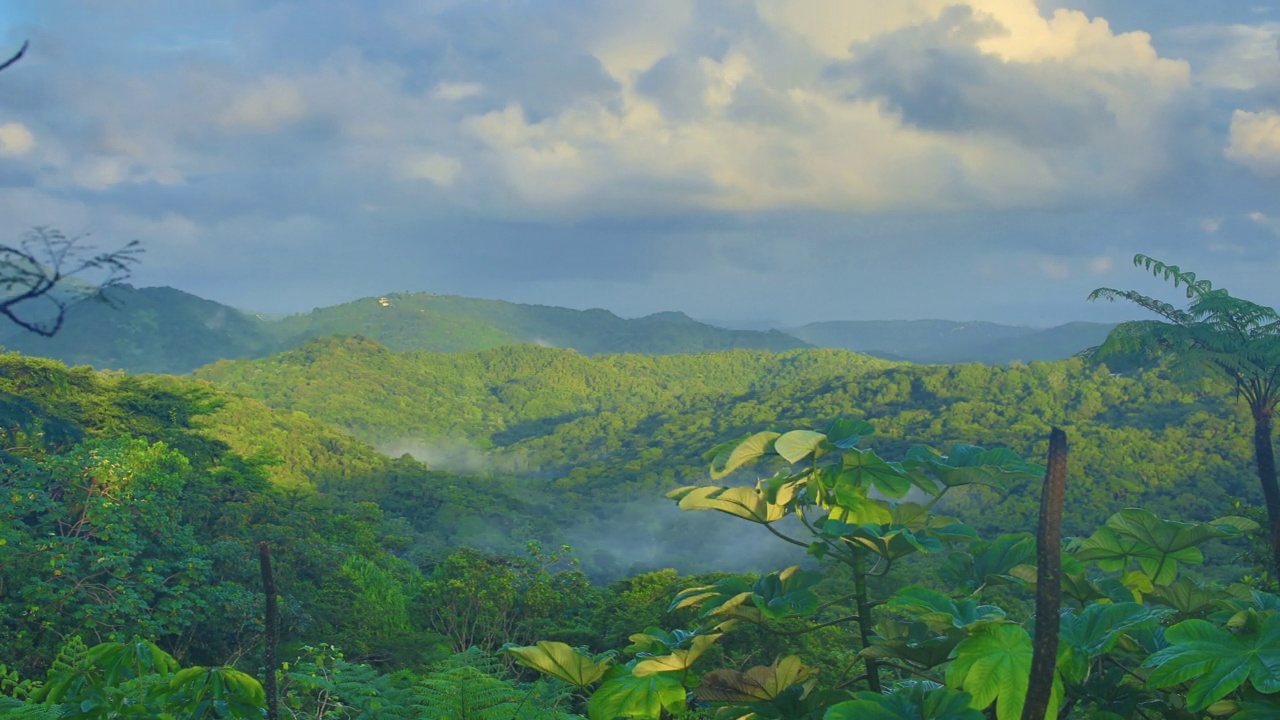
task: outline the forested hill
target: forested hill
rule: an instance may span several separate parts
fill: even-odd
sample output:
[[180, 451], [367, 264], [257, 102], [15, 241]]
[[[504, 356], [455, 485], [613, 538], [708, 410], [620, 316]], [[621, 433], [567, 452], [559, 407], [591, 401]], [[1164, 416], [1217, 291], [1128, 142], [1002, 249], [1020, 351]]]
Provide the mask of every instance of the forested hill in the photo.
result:
[[1014, 361], [1030, 362], [1066, 359], [1085, 349], [1100, 344], [1114, 325], [1101, 323], [1073, 322], [1049, 328], [1036, 328], [984, 322], [959, 322], [939, 320], [917, 320], [913, 321], [837, 321], [812, 323], [798, 328], [787, 329], [788, 333], [818, 347], [841, 348], [887, 358], [930, 364], [980, 362], [990, 364], [1004, 364]]
[[[705, 480], [708, 449], [745, 433], [770, 428], [821, 427], [834, 416], [866, 418], [880, 429], [875, 442], [895, 453], [916, 442], [942, 448], [953, 442], [1009, 447], [1030, 457], [1042, 457], [1050, 425], [1065, 427], [1074, 441], [1067, 503], [1069, 532], [1084, 532], [1121, 506], [1142, 505], [1170, 517], [1207, 518], [1222, 514], [1230, 496], [1252, 498], [1256, 491], [1250, 478], [1247, 418], [1226, 392], [1221, 400], [1201, 400], [1156, 372], [1121, 378], [1077, 360], [994, 367], [980, 365], [934, 366], [896, 364], [838, 350], [802, 350], [778, 354], [742, 351], [691, 356], [650, 357], [631, 355], [587, 357], [568, 351], [533, 347], [503, 348], [476, 353], [397, 353], [364, 338], [314, 340], [298, 350], [261, 360], [221, 362], [196, 375], [279, 408], [295, 410], [332, 423], [392, 453], [414, 451], [436, 467], [547, 479], [563, 503], [595, 501], [595, 517], [609, 517], [610, 497], [655, 502], [664, 488]], [[1014, 488], [1007, 495], [967, 490], [951, 502], [979, 504], [979, 523], [998, 530], [1027, 529], [1035, 523], [1034, 488]]]
[[8, 324], [0, 327], [0, 346], [29, 355], [57, 359], [71, 366], [88, 365], [102, 369], [121, 369], [135, 373], [183, 374], [220, 358], [259, 357], [274, 351], [276, 347], [262, 320], [254, 315], [168, 287], [136, 288], [124, 285], [106, 289], [102, 298], [82, 301], [70, 307], [62, 330], [52, 338], [45, 338]]
[[242, 311], [171, 288], [135, 288], [126, 285], [109, 289], [105, 301], [85, 301], [70, 308], [64, 330], [53, 338], [43, 338], [14, 327], [0, 334], [0, 345], [29, 355], [57, 359], [69, 364], [140, 373], [186, 374], [200, 366], [225, 358], [258, 357], [295, 347], [309, 338], [337, 334], [362, 334], [397, 350], [470, 351], [523, 343], [572, 348], [583, 353], [692, 353], [740, 348], [780, 351], [809, 346], [801, 340], [777, 331], [728, 330], [701, 323], [675, 311], [626, 320], [602, 309], [581, 310], [421, 293], [366, 298], [277, 320]]
[[628, 320], [602, 309], [578, 310], [550, 306], [518, 304], [504, 301], [422, 293], [397, 293], [381, 298], [366, 298], [285, 318], [270, 328], [282, 344], [293, 347], [299, 339], [339, 334], [358, 334], [370, 337], [395, 350], [470, 351], [521, 343], [572, 349], [585, 354], [618, 353], [673, 354], [735, 349], [782, 351], [809, 345], [779, 331], [728, 330], [698, 322], [679, 312], [666, 312]]

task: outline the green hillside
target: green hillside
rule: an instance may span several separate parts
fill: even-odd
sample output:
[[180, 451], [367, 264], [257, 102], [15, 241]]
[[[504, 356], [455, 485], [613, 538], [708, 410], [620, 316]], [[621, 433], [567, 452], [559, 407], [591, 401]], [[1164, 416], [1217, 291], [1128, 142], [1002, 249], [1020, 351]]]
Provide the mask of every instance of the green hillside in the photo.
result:
[[430, 294], [394, 294], [385, 298], [368, 298], [278, 319], [257, 316], [171, 288], [137, 288], [123, 286], [107, 291], [108, 302], [82, 302], [70, 307], [64, 331], [53, 338], [43, 338], [14, 327], [0, 333], [0, 346], [34, 356], [57, 359], [68, 364], [141, 373], [184, 374], [217, 360], [259, 356], [296, 347], [313, 336], [362, 334], [397, 350], [470, 351], [523, 343], [574, 349], [585, 354], [633, 352], [650, 354], [693, 353], [740, 348], [781, 351], [807, 346], [784, 333], [728, 330], [697, 322], [680, 313], [669, 312], [628, 320], [603, 310], [580, 310]]
[[6, 324], [0, 337], [0, 346], [29, 355], [57, 359], [69, 365], [88, 365], [102, 369], [121, 369], [135, 373], [182, 374], [218, 359], [266, 355], [274, 348], [261, 320], [245, 312], [168, 287], [138, 288], [124, 285], [107, 289], [102, 300], [84, 300], [69, 308], [62, 332], [51, 338], [45, 338]]
[[[1119, 503], [1143, 505], [1185, 517], [1208, 517], [1220, 512], [1226, 495], [1253, 499], [1247, 425], [1242, 409], [1228, 400], [1201, 400], [1156, 372], [1121, 378], [1077, 360], [1002, 367], [900, 365], [838, 350], [802, 350], [779, 354], [743, 351], [695, 356], [652, 357], [628, 355], [587, 357], [563, 350], [523, 347], [462, 354], [396, 353], [363, 338], [315, 341], [296, 351], [260, 360], [222, 362], [197, 372], [197, 376], [282, 409], [297, 410], [335, 424], [374, 445], [426, 450], [465, 441], [490, 473], [546, 478], [565, 500], [591, 497], [627, 486], [655, 495], [662, 489], [703, 477], [708, 447], [769, 426], [818, 427], [837, 415], [869, 419], [880, 429], [876, 443], [903, 451], [909, 443], [1002, 445], [1035, 457], [1051, 425], [1063, 426], [1079, 440], [1068, 491], [1069, 527], [1080, 530], [1097, 523]], [[1029, 527], [1035, 523], [1031, 488], [1022, 488], [997, 500], [977, 489], [952, 501], [984, 508], [981, 522], [1002, 531]]]
[[636, 319], [623, 319], [603, 309], [581, 310], [425, 293], [395, 293], [383, 298], [366, 298], [285, 318], [269, 328], [282, 347], [294, 347], [301, 339], [339, 334], [357, 334], [372, 338], [394, 350], [461, 351], [480, 350], [518, 342], [573, 350], [590, 355], [605, 353], [636, 353], [657, 354], [690, 353], [741, 348], [780, 351], [806, 346], [803, 342], [778, 331], [763, 332], [726, 330], [698, 322], [679, 312], [660, 313]]

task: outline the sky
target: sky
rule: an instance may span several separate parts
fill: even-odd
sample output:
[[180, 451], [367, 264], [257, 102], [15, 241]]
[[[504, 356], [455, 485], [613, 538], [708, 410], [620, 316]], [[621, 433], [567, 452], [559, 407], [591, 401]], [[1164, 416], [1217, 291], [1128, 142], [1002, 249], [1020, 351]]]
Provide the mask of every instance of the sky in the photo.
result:
[[30, 39], [29, 54], [0, 75], [0, 243], [14, 243], [30, 228], [49, 225], [107, 248], [137, 239], [146, 247], [134, 284], [168, 285], [238, 307], [284, 314], [394, 291], [426, 291], [612, 311], [627, 317], [675, 309], [703, 319], [795, 325], [817, 320], [942, 318], [1040, 325], [1141, 316], [1131, 307], [1085, 302], [1096, 286], [1133, 288], [1175, 301], [1180, 294], [1130, 264], [1138, 252], [1178, 265], [1256, 302], [1280, 303], [1280, 3], [1243, 0], [602, 0], [8, 0], [0, 5], [0, 55]]

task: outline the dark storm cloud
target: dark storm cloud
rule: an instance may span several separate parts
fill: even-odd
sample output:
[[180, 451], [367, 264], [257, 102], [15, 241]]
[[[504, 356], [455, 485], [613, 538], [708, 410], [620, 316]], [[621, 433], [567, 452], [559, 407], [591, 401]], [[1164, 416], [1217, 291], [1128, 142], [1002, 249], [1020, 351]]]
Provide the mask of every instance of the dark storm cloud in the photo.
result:
[[851, 84], [850, 96], [883, 99], [910, 124], [933, 131], [990, 133], [1033, 146], [1075, 146], [1089, 142], [1096, 128], [1114, 123], [1105, 97], [1086, 83], [1086, 78], [1061, 70], [1053, 64], [1024, 65], [1005, 62], [976, 48], [979, 40], [1008, 31], [990, 18], [977, 17], [967, 6], [952, 6], [938, 20], [889, 34], [857, 48], [853, 60], [829, 68], [827, 75], [831, 80]]

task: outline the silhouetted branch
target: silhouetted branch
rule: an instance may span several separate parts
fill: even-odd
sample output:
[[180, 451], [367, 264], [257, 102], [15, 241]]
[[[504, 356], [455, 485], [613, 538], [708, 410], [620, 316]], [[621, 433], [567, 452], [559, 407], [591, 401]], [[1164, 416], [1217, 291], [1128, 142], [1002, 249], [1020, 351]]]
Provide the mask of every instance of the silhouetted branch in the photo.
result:
[[15, 63], [23, 57], [29, 46], [29, 41], [24, 41], [24, 42], [16, 54], [12, 56], [7, 60], [0, 64], [0, 71], [2, 71]]
[[[102, 291], [126, 280], [142, 249], [136, 240], [115, 251], [95, 254], [94, 248], [84, 242], [84, 236], [69, 238], [57, 230], [37, 228], [26, 233], [17, 246], [0, 245], [0, 314], [24, 329], [46, 337], [52, 337], [61, 329], [69, 306], [80, 300], [103, 297]], [[43, 300], [49, 311], [46, 318], [34, 318], [17, 312], [26, 303], [28, 308], [36, 300]], [[79, 280], [76, 276], [95, 272], [103, 274], [95, 282]]]

